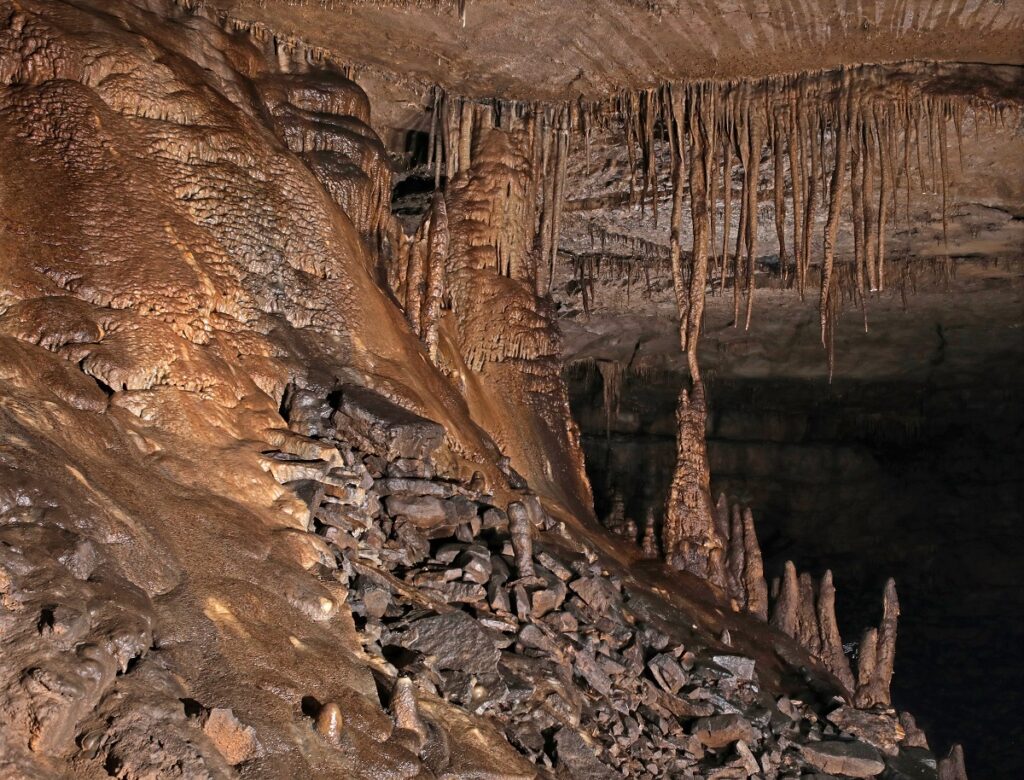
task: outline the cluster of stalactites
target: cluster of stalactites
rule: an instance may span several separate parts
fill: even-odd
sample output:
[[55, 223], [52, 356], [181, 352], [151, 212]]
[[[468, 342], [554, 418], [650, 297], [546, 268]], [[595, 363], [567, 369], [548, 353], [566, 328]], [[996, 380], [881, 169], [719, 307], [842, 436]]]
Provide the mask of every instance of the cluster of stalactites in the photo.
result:
[[[950, 140], [955, 134], [958, 149], [967, 111], [997, 124], [1018, 105], [988, 95], [951, 95], [938, 92], [939, 66], [906, 65], [889, 80], [886, 67], [875, 66], [755, 80], [701, 81], [622, 93], [611, 99], [548, 104], [501, 101], [471, 102], [434, 92], [435, 123], [447, 140], [433, 142], [439, 180], [442, 156], [449, 176], [464, 166], [464, 128], [469, 122], [528, 123], [533, 142], [538, 208], [537, 243], [541, 252], [538, 292], [550, 292], [564, 200], [566, 163], [573, 146], [589, 160], [591, 135], [621, 128], [629, 160], [629, 201], [658, 215], [661, 150], [668, 149], [672, 199], [669, 250], [680, 318], [680, 341], [695, 368], [695, 341], [703, 314], [703, 298], [708, 289], [724, 290], [731, 281], [735, 324], [749, 328], [752, 319], [757, 253], [757, 226], [762, 196], [772, 201], [782, 280], [805, 296], [816, 280], [822, 341], [831, 356], [832, 332], [841, 302], [840, 287], [863, 308], [870, 293], [884, 290], [895, 275], [887, 267], [885, 229], [909, 212], [913, 190], [941, 192], [945, 231], [951, 163]], [[851, 214], [855, 246], [851, 273], [838, 273], [836, 251], [841, 215]], [[686, 211], [694, 241], [687, 254], [679, 244]], [[813, 237], [819, 214], [826, 217], [818, 255]], [[768, 192], [762, 193], [761, 169], [768, 168]], [[731, 236], [735, 211], [739, 230]]]
[[577, 286], [585, 313], [589, 313], [596, 297], [595, 284], [599, 278], [619, 281], [624, 280], [626, 284], [626, 298], [628, 302], [634, 285], [642, 285], [641, 292], [649, 297], [652, 289], [652, 271], [656, 280], [662, 272], [671, 270], [669, 250], [660, 244], [635, 236], [612, 232], [590, 222], [588, 229], [592, 251], [572, 252], [565, 250], [561, 254], [568, 258], [572, 265], [573, 278]]
[[771, 591], [773, 606], [771, 620], [772, 625], [795, 639], [813, 656], [819, 659], [842, 684], [857, 706], [862, 708], [887, 707], [891, 704], [890, 688], [894, 667], [899, 604], [894, 581], [890, 579], [886, 584], [883, 597], [883, 616], [880, 626], [866, 630], [860, 643], [856, 678], [844, 651], [835, 613], [835, 591], [830, 570], [826, 572], [816, 585], [809, 573], [798, 574], [793, 562], [786, 562], [782, 578], [773, 581]]
[[435, 191], [429, 208], [413, 237], [407, 237], [398, 229], [393, 234], [394, 260], [390, 266], [389, 283], [404, 311], [412, 329], [426, 345], [430, 358], [436, 365], [438, 361], [439, 326], [447, 285], [449, 243], [450, 239], [446, 204], [443, 194]]
[[[869, 293], [886, 288], [885, 226], [896, 221], [902, 204], [909, 213], [911, 191], [929, 188], [942, 194], [943, 231], [945, 235], [950, 170], [948, 128], [952, 125], [959, 143], [966, 110], [985, 108], [994, 121], [1000, 114], [996, 106], [974, 103], [968, 98], [858, 89], [850, 71], [842, 71], [840, 80], [831, 91], [815, 90], [812, 75], [763, 82], [702, 82], [625, 95], [619, 101], [627, 147], [640, 183], [640, 198], [658, 207], [658, 146], [667, 142], [671, 160], [673, 181], [670, 244], [679, 313], [681, 345], [696, 372], [695, 341], [700, 328], [705, 292], [732, 280], [734, 325], [750, 328], [754, 301], [761, 170], [769, 168], [781, 279], [805, 295], [811, 282], [809, 270], [817, 259], [821, 337], [831, 359], [832, 333], [839, 306], [838, 285], [844, 279], [862, 308]], [[854, 237], [853, 278], [836, 274], [836, 248], [845, 192], [849, 192]], [[686, 269], [680, 239], [687, 193], [693, 242]], [[811, 257], [815, 216], [826, 215], [820, 259]], [[739, 208], [737, 236], [730, 236], [734, 207]], [[735, 205], [734, 180], [740, 180], [739, 200]], [[720, 198], [723, 206], [721, 226], [716, 225]], [[787, 236], [787, 211], [792, 210], [791, 229]]]
[[555, 106], [530, 102], [494, 101], [477, 101], [450, 96], [442, 89], [434, 88], [431, 99], [432, 106], [427, 165], [433, 168], [436, 186], [441, 186], [442, 178], [451, 181], [472, 164], [473, 138], [492, 127], [524, 134], [530, 170], [527, 180], [531, 186], [532, 224], [535, 250], [534, 286], [538, 296], [550, 294], [559, 247], [570, 141], [581, 122], [580, 104], [574, 103]]

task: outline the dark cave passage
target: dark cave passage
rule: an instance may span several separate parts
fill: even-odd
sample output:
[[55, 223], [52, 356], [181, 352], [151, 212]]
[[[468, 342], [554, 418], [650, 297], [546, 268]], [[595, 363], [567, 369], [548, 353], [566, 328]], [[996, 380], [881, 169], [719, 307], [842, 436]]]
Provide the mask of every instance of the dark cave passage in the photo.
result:
[[[902, 604], [893, 703], [919, 713], [939, 752], [961, 739], [981, 776], [1003, 776], [1014, 767], [1024, 770], [1019, 753], [1011, 747], [1023, 737], [1005, 690], [1024, 690], [1024, 675], [1015, 656], [1024, 639], [1021, 623], [1006, 617], [1024, 611], [1024, 592], [1016, 585], [1024, 542], [1019, 525], [1024, 496], [1022, 473], [1024, 412], [1016, 401], [1024, 384], [1023, 362], [1016, 360], [982, 382], [943, 376], [931, 383], [848, 381], [721, 379], [711, 384], [708, 444], [714, 496], [721, 492], [753, 508], [768, 579], [779, 576], [786, 559], [817, 576], [831, 568], [837, 585], [837, 614], [845, 643], [857, 643], [864, 628], [877, 622], [885, 578], [895, 576]], [[674, 465], [674, 407], [680, 376], [623, 379], [618, 413], [606, 420], [599, 372], [580, 372], [570, 383], [573, 411], [580, 423], [598, 517], [605, 521], [620, 500], [627, 517], [640, 524], [651, 503], [659, 517]]]

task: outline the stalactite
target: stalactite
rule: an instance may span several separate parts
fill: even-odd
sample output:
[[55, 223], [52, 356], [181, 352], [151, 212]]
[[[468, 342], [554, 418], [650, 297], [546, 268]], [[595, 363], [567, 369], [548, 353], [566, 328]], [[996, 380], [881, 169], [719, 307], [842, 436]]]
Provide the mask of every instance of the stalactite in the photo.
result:
[[432, 104], [428, 145], [428, 156], [426, 167], [434, 170], [434, 184], [435, 190], [440, 188], [440, 155], [438, 147], [439, 143], [439, 134], [438, 130], [440, 109], [441, 89], [434, 87], [431, 98]]
[[762, 136], [760, 115], [755, 111], [748, 116], [747, 127], [749, 135], [748, 142], [748, 153], [750, 164], [746, 171], [750, 181], [745, 185], [748, 201], [745, 214], [747, 222], [745, 230], [746, 244], [746, 308], [744, 329], [749, 331], [752, 318], [755, 283], [755, 271], [758, 218], [758, 197], [762, 143]]
[[[722, 144], [723, 150], [723, 197], [724, 201], [723, 212], [723, 233], [721, 246], [722, 266], [720, 289], [724, 291], [725, 268], [729, 257], [729, 235], [731, 226], [732, 210], [732, 165], [733, 132], [730, 113], [727, 109], [723, 122]], [[734, 298], [739, 294], [735, 287], [738, 283], [735, 273], [735, 265], [733, 265], [733, 276]]]
[[684, 340], [690, 375], [694, 384], [701, 381], [697, 355], [700, 328], [702, 323], [707, 279], [708, 250], [710, 223], [710, 205], [708, 201], [707, 179], [714, 153], [714, 100], [702, 89], [691, 94], [689, 102], [690, 153], [689, 176], [693, 243], [691, 258], [690, 286], [687, 304], [687, 332]]
[[794, 255], [794, 274], [799, 294], [802, 300], [804, 296], [804, 267], [805, 261], [801, 227], [802, 223], [804, 192], [806, 177], [803, 150], [803, 139], [798, 122], [798, 113], [799, 109], [796, 95], [791, 95], [789, 103], [789, 119], [787, 125], [787, 144], [791, 185], [793, 224], [792, 246]]
[[885, 170], [878, 135], [878, 123], [873, 111], [865, 107], [862, 115], [862, 137], [864, 153], [862, 180], [862, 202], [861, 206], [864, 235], [863, 258], [860, 264], [861, 278], [858, 284], [858, 297], [863, 307], [864, 284], [865, 274], [872, 290], [877, 290], [876, 255], [880, 225], [878, 209], [874, 194], [874, 172], [877, 161], [880, 171]]
[[559, 246], [561, 217], [562, 213], [569, 147], [568, 109], [562, 111], [557, 130], [557, 140], [555, 162], [555, 171], [553, 188], [550, 245], [548, 251], [549, 265], [547, 294], [550, 294], [554, 276], [554, 267], [557, 257]]
[[474, 117], [474, 104], [468, 101], [462, 101], [459, 120], [458, 141], [458, 170], [467, 170], [471, 164], [471, 157]]
[[865, 159], [864, 129], [862, 119], [858, 113], [851, 146], [850, 166], [852, 222], [854, 247], [855, 283], [855, 295], [858, 301], [862, 303], [865, 274], [865, 252], [866, 228], [865, 222], [866, 212], [870, 210], [865, 208], [864, 185], [866, 175], [864, 170], [871, 162]]
[[672, 211], [670, 219], [670, 258], [673, 283], [679, 318], [679, 335], [681, 352], [687, 354], [688, 316], [689, 296], [685, 286], [680, 238], [683, 206], [685, 156], [684, 133], [683, 95], [678, 88], [672, 88], [670, 94], [671, 111], [674, 128], [673, 134], [675, 167], [673, 173], [673, 192]]
[[[890, 178], [894, 164], [893, 155], [894, 142], [890, 136], [890, 126], [887, 118], [884, 126], [886, 136], [885, 140], [878, 139], [879, 147], [882, 151], [880, 158], [879, 185], [879, 193], [876, 217], [876, 232], [874, 240], [874, 265], [869, 267], [869, 279], [872, 292], [884, 290], [884, 261], [885, 245], [886, 201], [890, 188]], [[896, 205], [894, 196], [893, 205], [893, 214], [895, 219]], [[895, 196], [895, 187], [892, 192]]]
[[829, 192], [829, 202], [824, 239], [819, 310], [821, 324], [822, 342], [828, 351], [829, 375], [831, 377], [833, 363], [833, 334], [834, 320], [833, 281], [834, 259], [838, 232], [843, 186], [845, 175], [851, 97], [849, 87], [849, 74], [844, 71], [843, 82], [843, 94], [846, 102], [835, 114], [836, 127], [834, 161]]
[[443, 194], [435, 191], [430, 212], [430, 223], [427, 246], [428, 250], [426, 266], [425, 285], [425, 293], [421, 304], [420, 327], [420, 335], [426, 345], [431, 361], [437, 363], [438, 342], [440, 313], [445, 286], [445, 270], [447, 263], [449, 239], [447, 212]]
[[819, 176], [820, 163], [818, 146], [812, 132], [815, 128], [807, 122], [803, 112], [799, 114], [801, 126], [801, 137], [807, 139], [809, 163], [809, 169], [806, 181], [807, 187], [805, 206], [802, 229], [802, 262], [800, 288], [806, 291], [807, 277], [810, 261], [810, 240], [813, 223]]
[[[776, 124], [770, 134], [773, 152], [774, 180], [774, 213], [779, 252], [780, 273], [784, 285], [788, 277], [788, 259], [786, 251], [785, 223], [786, 217], [785, 194], [785, 172], [783, 154], [783, 134]], [[778, 117], [774, 121], [779, 122]]]
[[620, 406], [622, 385], [625, 374], [625, 367], [621, 362], [613, 360], [607, 361], [597, 361], [597, 366], [602, 378], [603, 406], [606, 424], [606, 431], [610, 432], [612, 420], [618, 414]]
[[[554, 151], [553, 146], [556, 140], [552, 130], [552, 124], [549, 117], [545, 116], [541, 133], [541, 163], [540, 167], [541, 203], [540, 223], [538, 232], [539, 254], [539, 265], [548, 275], [554, 262], [548, 258], [551, 243], [550, 236], [552, 229], [554, 207], [553, 184], [553, 178], [549, 173], [551, 166], [551, 158]], [[537, 296], [545, 294], [550, 285], [550, 281], [544, 281], [538, 273]]]
[[750, 224], [748, 212], [750, 202], [749, 193], [750, 175], [749, 170], [751, 166], [747, 121], [749, 117], [749, 104], [744, 100], [733, 124], [735, 131], [735, 141], [737, 145], [742, 176], [738, 230], [733, 266], [733, 304], [734, 314], [733, 327], [738, 328], [740, 323], [741, 299], [741, 269], [745, 270], [747, 266], [745, 262], [745, 249], [747, 245], [746, 232]]

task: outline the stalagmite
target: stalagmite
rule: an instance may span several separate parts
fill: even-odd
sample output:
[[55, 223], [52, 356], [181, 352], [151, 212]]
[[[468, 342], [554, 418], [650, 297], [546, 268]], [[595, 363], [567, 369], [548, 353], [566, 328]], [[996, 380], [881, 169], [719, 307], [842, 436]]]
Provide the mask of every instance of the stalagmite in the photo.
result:
[[809, 572], [803, 572], [798, 579], [799, 601], [797, 618], [798, 622], [796, 638], [810, 654], [816, 657], [820, 655], [821, 649], [818, 620], [815, 602], [815, 591], [812, 578]]
[[960, 744], [954, 744], [951, 748], [949, 754], [938, 761], [938, 780], [968, 780], [966, 769], [963, 749]]
[[641, 545], [641, 554], [644, 559], [653, 560], [659, 558], [659, 552], [657, 546], [655, 523], [655, 511], [653, 507], [648, 507], [646, 512], [644, 528]]
[[344, 721], [339, 705], [333, 701], [323, 705], [318, 712], [315, 723], [316, 730], [322, 737], [333, 745], [340, 746]]
[[854, 702], [860, 707], [870, 706], [870, 699], [863, 697], [861, 691], [868, 691], [875, 677], [878, 646], [878, 629], [869, 627], [863, 634], [858, 651], [857, 680], [857, 690]]
[[[729, 527], [727, 565], [730, 582], [736, 589], [736, 595], [740, 608], [747, 608], [748, 604], [745, 577], [747, 563], [746, 558], [746, 548], [742, 514], [740, 507], [736, 505], [731, 508], [731, 521]], [[715, 511], [721, 513], [720, 507], [724, 507], [725, 499], [723, 495], [719, 501], [719, 505]], [[730, 514], [726, 505], [725, 509], [726, 515]]]
[[527, 509], [521, 502], [513, 502], [508, 506], [509, 532], [514, 552], [517, 575], [521, 579], [528, 579], [536, 576], [533, 560], [533, 549], [532, 526]]
[[754, 523], [753, 514], [750, 508], [744, 508], [743, 513], [743, 529], [745, 553], [744, 558], [744, 575], [743, 580], [747, 602], [747, 611], [763, 620], [768, 620], [768, 589], [764, 574], [761, 550], [756, 534]]
[[862, 671], [858, 669], [858, 683], [855, 701], [859, 707], [890, 706], [890, 687], [894, 668], [899, 606], [894, 580], [888, 579], [885, 588], [883, 602], [883, 619], [875, 635], [875, 646], [871, 665]]
[[771, 624], [784, 633], [794, 638], [798, 637], [800, 609], [800, 589], [796, 569], [792, 561], [786, 561], [783, 576], [771, 619]]
[[430, 231], [430, 215], [428, 214], [424, 219], [412, 240], [408, 245], [408, 252], [407, 265], [405, 276], [405, 312], [414, 332], [418, 335], [422, 334], [421, 319], [424, 296], [424, 277], [428, 260], [427, 253], [428, 236]]
[[675, 471], [669, 493], [662, 536], [663, 555], [670, 565], [693, 573], [719, 585], [724, 585], [724, 542], [717, 533], [710, 494], [710, 479], [704, 433], [706, 421], [706, 402], [702, 384], [698, 381], [693, 384], [692, 394], [685, 388], [681, 390], [677, 411], [677, 454]]
[[912, 714], [904, 711], [899, 713], [899, 722], [904, 731], [905, 737], [902, 743], [909, 747], [919, 747], [928, 750], [929, 746], [925, 733], [921, 730]]
[[429, 737], [428, 728], [420, 716], [419, 707], [413, 682], [408, 676], [402, 676], [396, 680], [391, 693], [390, 709], [396, 728], [406, 730], [416, 735], [417, 743], [417, 749], [421, 750]]
[[835, 591], [831, 569], [826, 571], [820, 580], [817, 598], [817, 615], [821, 645], [819, 656], [824, 664], [841, 683], [851, 695], [856, 688], [849, 661], [844, 652], [835, 612]]

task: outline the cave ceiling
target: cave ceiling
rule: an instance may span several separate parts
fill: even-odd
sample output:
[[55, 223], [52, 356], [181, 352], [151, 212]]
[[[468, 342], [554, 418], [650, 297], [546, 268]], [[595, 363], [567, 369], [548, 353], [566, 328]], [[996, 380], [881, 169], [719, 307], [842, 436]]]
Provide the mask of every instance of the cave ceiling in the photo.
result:
[[731, 79], [837, 68], [846, 65], [916, 60], [1024, 64], [1023, 5], [1017, 0], [904, 0], [900, 2], [832, 2], [828, 0], [733, 0], [729, 3], [688, 0], [524, 0], [405, 1], [207, 0], [203, 5], [231, 19], [262, 24], [272, 30], [324, 48], [355, 65], [375, 67], [419, 81], [442, 84], [447, 90], [469, 97], [526, 100], [558, 100], [601, 97], [623, 88], [636, 89], [690, 79]]

